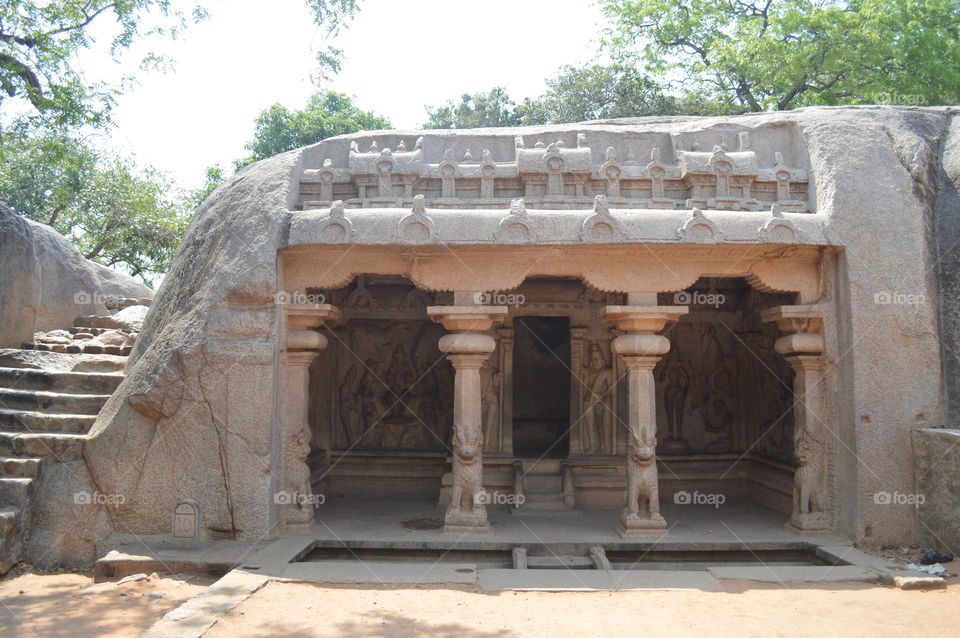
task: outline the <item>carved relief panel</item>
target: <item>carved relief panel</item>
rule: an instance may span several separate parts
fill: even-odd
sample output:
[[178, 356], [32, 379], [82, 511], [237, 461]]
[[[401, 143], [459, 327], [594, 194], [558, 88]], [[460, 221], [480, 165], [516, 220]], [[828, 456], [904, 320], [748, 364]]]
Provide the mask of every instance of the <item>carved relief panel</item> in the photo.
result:
[[448, 451], [452, 423], [453, 369], [438, 348], [439, 339], [445, 332], [442, 327], [426, 318], [426, 307], [435, 303], [435, 295], [418, 289], [400, 278], [360, 276], [350, 287], [328, 293], [328, 299], [343, 309], [343, 319], [331, 332], [329, 349], [316, 367], [312, 382], [313, 424], [322, 434], [316, 438], [334, 450], [375, 451]]
[[[677, 294], [687, 296], [682, 301], [690, 305], [690, 313], [669, 329], [666, 335], [671, 341], [671, 348], [656, 369], [659, 451], [663, 454], [743, 453], [748, 451], [785, 463], [792, 462], [792, 370], [774, 350], [775, 330], [760, 322], [760, 309], [789, 301], [789, 296], [759, 293], [740, 280], [705, 277], [689, 290]], [[674, 303], [674, 295], [666, 295], [660, 303]]]

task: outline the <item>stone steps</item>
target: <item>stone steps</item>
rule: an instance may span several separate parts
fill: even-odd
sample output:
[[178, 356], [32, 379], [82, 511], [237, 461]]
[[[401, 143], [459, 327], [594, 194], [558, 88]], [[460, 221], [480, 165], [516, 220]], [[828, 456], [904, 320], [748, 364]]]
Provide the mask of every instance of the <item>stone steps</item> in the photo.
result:
[[40, 467], [41, 458], [35, 457], [0, 457], [0, 477], [13, 477], [36, 478]]
[[0, 409], [0, 431], [27, 432], [59, 432], [75, 434], [83, 434], [87, 432], [96, 420], [96, 416], [91, 414], [64, 414], [33, 411], [21, 411]]
[[[22, 350], [6, 349], [0, 351], [0, 450], [0, 575], [4, 574], [19, 560], [29, 529], [31, 491], [44, 463], [74, 461], [81, 458], [86, 435], [103, 406], [123, 380], [123, 367], [131, 346], [102, 346], [81, 341], [71, 343], [29, 343]], [[73, 328], [68, 334], [75, 336], [80, 332], [101, 333], [99, 328]], [[88, 371], [71, 371], [79, 366]], [[68, 339], [58, 334], [57, 339]]]
[[564, 490], [564, 475], [570, 471], [561, 459], [522, 459], [514, 462], [515, 471], [519, 471], [519, 475], [514, 479], [520, 481], [517, 491], [522, 492], [524, 500], [518, 507], [511, 510], [512, 514], [548, 515], [553, 512], [560, 513], [580, 513], [575, 508], [573, 493], [567, 494]]
[[81, 394], [44, 391], [12, 389], [0, 387], [0, 407], [7, 410], [69, 414], [78, 414], [97, 415], [110, 395], [106, 394]]
[[558, 493], [562, 492], [562, 477], [558, 474], [529, 474], [524, 477], [524, 488], [526, 494], [537, 493]]
[[0, 387], [22, 390], [55, 391], [76, 393], [109, 394], [115, 390], [123, 380], [123, 376], [117, 374], [82, 372], [61, 372], [46, 370], [0, 367]]
[[67, 462], [77, 460], [82, 457], [82, 451], [86, 436], [82, 434], [56, 433], [21, 433], [0, 431], [0, 455], [7, 456], [22, 456], [50, 458], [59, 462]]
[[22, 509], [26, 506], [29, 496], [30, 489], [33, 483], [33, 478], [17, 477], [0, 477], [0, 505], [7, 506], [17, 507]]
[[132, 346], [102, 345], [91, 343], [80, 342], [72, 344], [54, 344], [32, 343], [24, 343], [20, 349], [73, 354], [106, 354], [114, 356], [120, 356], [127, 357], [132, 351]]
[[20, 554], [21, 546], [22, 510], [17, 507], [0, 505], [0, 574], [6, 573], [16, 562]]

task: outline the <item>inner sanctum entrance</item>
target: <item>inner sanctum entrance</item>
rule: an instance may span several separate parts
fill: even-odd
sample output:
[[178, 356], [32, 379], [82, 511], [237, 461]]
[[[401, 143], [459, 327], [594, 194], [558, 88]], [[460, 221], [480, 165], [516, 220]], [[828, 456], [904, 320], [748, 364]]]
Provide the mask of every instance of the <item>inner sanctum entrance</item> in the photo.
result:
[[566, 458], [569, 452], [570, 410], [570, 364], [571, 350], [569, 318], [552, 316], [517, 317], [514, 323], [513, 378], [513, 452], [516, 457], [553, 458]]

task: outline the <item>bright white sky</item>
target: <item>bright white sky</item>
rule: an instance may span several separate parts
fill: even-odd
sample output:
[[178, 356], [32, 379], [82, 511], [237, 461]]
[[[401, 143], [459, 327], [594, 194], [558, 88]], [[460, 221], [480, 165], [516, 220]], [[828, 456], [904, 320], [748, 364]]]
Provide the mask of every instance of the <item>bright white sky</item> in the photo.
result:
[[[335, 44], [346, 52], [343, 71], [329, 82], [330, 88], [355, 96], [357, 105], [385, 116], [398, 128], [414, 128], [426, 121], [425, 105], [439, 105], [458, 96], [503, 85], [515, 101], [542, 94], [545, 79], [554, 75], [562, 64], [584, 64], [594, 57], [602, 23], [601, 12], [591, 0], [362, 0], [360, 13]], [[326, 45], [303, 0], [204, 0], [212, 16], [205, 22], [191, 27], [178, 42], [154, 42], [152, 48], [174, 59], [173, 71], [140, 73], [138, 85], [124, 92], [113, 114], [118, 126], [109, 142], [112, 146], [169, 173], [184, 187], [200, 186], [206, 165], [227, 164], [246, 154], [243, 147], [252, 135], [254, 117], [275, 101], [292, 108], [302, 107], [315, 87], [309, 79], [316, 68], [315, 53]], [[119, 71], [117, 65], [87, 54], [80, 54], [88, 78], [109, 77]], [[124, 69], [131, 72], [136, 51]]]

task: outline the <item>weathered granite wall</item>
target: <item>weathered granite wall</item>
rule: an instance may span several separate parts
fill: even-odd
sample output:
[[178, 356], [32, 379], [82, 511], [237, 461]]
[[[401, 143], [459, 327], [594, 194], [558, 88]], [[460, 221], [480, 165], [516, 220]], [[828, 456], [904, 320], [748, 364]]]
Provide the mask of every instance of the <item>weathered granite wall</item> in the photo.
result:
[[916, 508], [918, 516], [918, 536], [924, 548], [934, 548], [944, 552], [960, 552], [960, 429], [915, 429], [913, 433], [913, 447], [917, 488]]
[[944, 425], [948, 427], [960, 427], [960, 119], [954, 118], [943, 146], [939, 182], [939, 191], [936, 212], [936, 223], [937, 271], [940, 281], [940, 323], [946, 408]]

